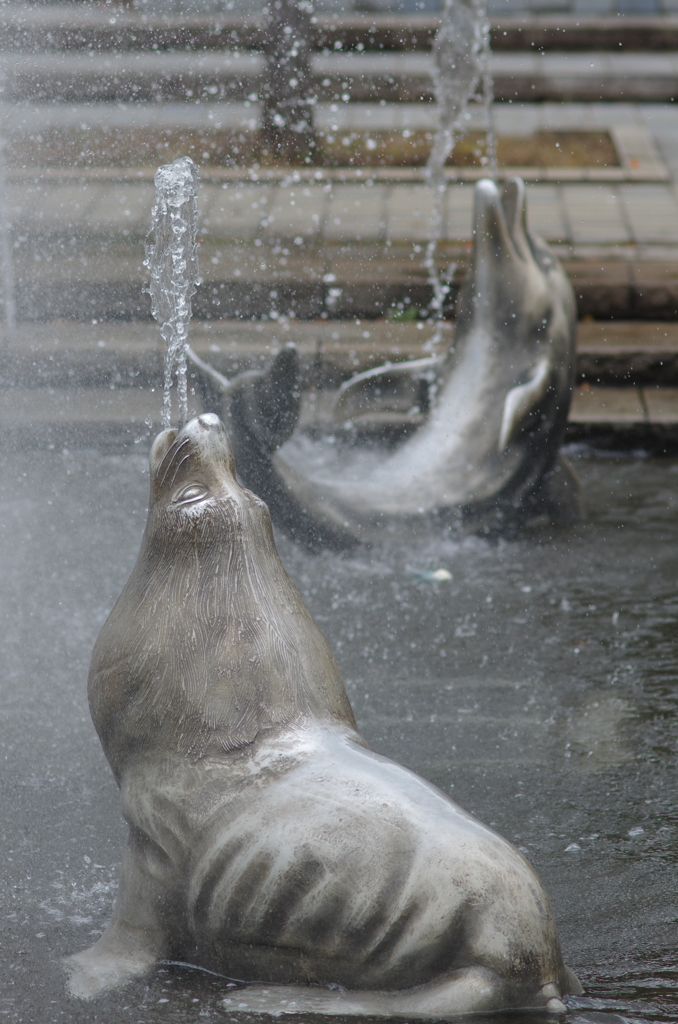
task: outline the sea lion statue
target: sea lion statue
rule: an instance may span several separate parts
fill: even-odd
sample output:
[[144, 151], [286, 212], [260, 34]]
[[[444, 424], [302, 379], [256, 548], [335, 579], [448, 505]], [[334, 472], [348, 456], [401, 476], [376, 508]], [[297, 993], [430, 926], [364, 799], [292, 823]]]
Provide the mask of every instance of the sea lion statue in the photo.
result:
[[288, 1001], [323, 1012], [438, 1018], [507, 1007], [540, 1007], [563, 1011], [562, 995], [582, 990], [563, 962], [549, 900], [528, 861], [506, 841], [410, 771], [368, 749], [360, 735], [333, 655], [278, 558], [266, 504], [238, 483], [228, 435], [217, 415], [205, 414], [157, 436], [150, 453], [151, 491], [148, 519], [136, 565], [96, 642], [87, 686], [92, 717], [120, 790], [129, 836], [113, 919], [94, 946], [68, 959], [70, 994], [86, 998], [148, 972], [159, 960], [178, 959], [239, 979], [276, 984], [245, 989], [243, 998], [274, 1012]]
[[568, 522], [580, 517], [579, 489], [574, 474], [559, 453], [568, 418], [575, 368], [576, 309], [573, 291], [560, 264], [544, 243], [527, 233], [525, 183], [515, 178], [500, 189], [491, 180], [482, 180], [475, 186], [473, 262], [457, 302], [455, 342], [447, 355], [387, 366], [359, 375], [340, 389], [335, 411], [345, 419], [369, 386], [400, 376], [433, 379], [431, 410], [424, 424], [396, 448], [376, 454], [368, 464], [358, 445], [354, 462], [343, 453], [341, 463], [329, 460], [322, 471], [309, 469], [304, 453], [278, 448], [291, 436], [298, 414], [298, 360], [293, 349], [284, 348], [266, 371], [246, 373], [227, 382], [194, 355], [193, 371], [204, 386], [209, 407], [219, 411], [228, 424], [243, 482], [266, 500], [275, 521], [308, 547], [344, 548], [393, 536], [409, 536], [432, 522], [486, 532], [506, 532], [539, 517]]

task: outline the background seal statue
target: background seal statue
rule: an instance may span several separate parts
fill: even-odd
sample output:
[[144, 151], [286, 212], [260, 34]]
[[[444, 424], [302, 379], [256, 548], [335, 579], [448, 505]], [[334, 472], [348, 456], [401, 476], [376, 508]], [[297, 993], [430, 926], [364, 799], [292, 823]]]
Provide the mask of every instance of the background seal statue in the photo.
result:
[[365, 411], [375, 390], [387, 391], [408, 378], [414, 404], [423, 379], [432, 381], [430, 411], [424, 423], [396, 447], [370, 453], [355, 445], [353, 458], [326, 444], [320, 466], [304, 446], [290, 440], [298, 417], [298, 366], [292, 349], [284, 348], [265, 371], [245, 373], [228, 382], [193, 353], [189, 354], [209, 408], [221, 411], [228, 424], [243, 482], [266, 500], [276, 521], [298, 540], [311, 547], [345, 548], [427, 530], [431, 523], [480, 532], [510, 532], [531, 521], [573, 522], [581, 516], [579, 488], [574, 474], [559, 452], [566, 428], [575, 374], [576, 307], [574, 294], [562, 266], [544, 243], [527, 231], [525, 185], [518, 177], [499, 188], [490, 180], [480, 180], [475, 187], [472, 264], [457, 302], [454, 343], [446, 354], [372, 369], [343, 384], [334, 406], [337, 424]]
[[532, 868], [518, 851], [412, 772], [370, 751], [360, 737], [334, 658], [277, 556], [267, 506], [238, 483], [228, 437], [220, 420], [210, 413], [158, 436], [151, 451], [151, 496], [148, 520], [137, 563], [94, 648], [89, 679], [91, 714], [120, 790], [130, 835], [113, 919], [95, 946], [68, 959], [70, 993], [85, 999], [143, 973], [164, 958], [180, 959], [247, 980], [277, 983], [282, 987], [245, 989], [237, 1005], [279, 1013], [285, 1006], [322, 1012], [436, 1018], [506, 1007], [542, 1007], [563, 1011], [562, 995], [581, 990], [563, 963], [550, 904]]

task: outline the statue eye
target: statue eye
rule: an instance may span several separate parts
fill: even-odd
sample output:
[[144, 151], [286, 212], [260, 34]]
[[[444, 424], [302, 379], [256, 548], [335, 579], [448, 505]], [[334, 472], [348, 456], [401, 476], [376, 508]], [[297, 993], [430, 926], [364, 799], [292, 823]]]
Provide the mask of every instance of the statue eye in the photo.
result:
[[207, 496], [207, 490], [204, 486], [197, 484], [191, 484], [184, 488], [174, 499], [174, 504], [186, 504], [198, 501]]

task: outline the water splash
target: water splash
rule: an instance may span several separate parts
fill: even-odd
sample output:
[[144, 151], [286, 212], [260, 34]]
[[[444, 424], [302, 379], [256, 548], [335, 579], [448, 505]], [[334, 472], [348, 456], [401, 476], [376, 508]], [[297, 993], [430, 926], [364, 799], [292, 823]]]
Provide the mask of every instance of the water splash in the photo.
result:
[[491, 68], [491, 48], [490, 25], [485, 4], [481, 2], [477, 5], [481, 39], [481, 52], [480, 56], [481, 76], [481, 101], [485, 114], [486, 136], [486, 152], [485, 156], [487, 169], [492, 180], [497, 180], [497, 147], [496, 130], [493, 111], [494, 95], [494, 86]]
[[313, 5], [307, 0], [269, 0], [263, 46], [266, 57], [266, 73], [263, 91], [262, 132], [272, 153], [287, 163], [312, 163], [317, 147], [313, 122], [313, 109], [317, 99], [313, 96], [312, 49], [312, 25]]
[[442, 339], [444, 306], [456, 268], [454, 263], [441, 273], [436, 261], [438, 247], [443, 235], [444, 205], [447, 188], [446, 163], [457, 142], [467, 131], [470, 118], [469, 105], [473, 102], [482, 102], [487, 117], [487, 159], [492, 177], [496, 177], [496, 147], [491, 108], [493, 93], [490, 65], [490, 35], [484, 0], [446, 0], [439, 29], [434, 42], [432, 75], [437, 107], [437, 126], [426, 170], [427, 178], [433, 190], [433, 209], [430, 234], [424, 261], [434, 295], [430, 307], [434, 321], [434, 333], [425, 346], [434, 352]]
[[[11, 342], [14, 336], [16, 324], [14, 259], [13, 256], [11, 206], [8, 189], [5, 152], [6, 145], [5, 126], [0, 124], [0, 283], [5, 335], [5, 343]], [[5, 89], [5, 69], [0, 65], [0, 96], [4, 101]]]
[[156, 201], [152, 211], [152, 225], [147, 239], [145, 266], [150, 270], [150, 289], [153, 315], [160, 325], [161, 334], [166, 343], [162, 427], [169, 428], [171, 421], [171, 391], [174, 373], [176, 377], [180, 425], [188, 419], [187, 373], [186, 362], [188, 339], [188, 325], [192, 314], [191, 301], [198, 282], [198, 265], [196, 244], [198, 168], [189, 157], [183, 157], [158, 168], [155, 175]]
[[2, 301], [5, 329], [5, 342], [11, 342], [15, 334], [16, 322], [14, 264], [12, 246], [12, 236], [10, 216], [11, 212], [7, 194], [7, 185], [4, 156], [4, 140], [0, 139], [0, 262], [2, 278]]

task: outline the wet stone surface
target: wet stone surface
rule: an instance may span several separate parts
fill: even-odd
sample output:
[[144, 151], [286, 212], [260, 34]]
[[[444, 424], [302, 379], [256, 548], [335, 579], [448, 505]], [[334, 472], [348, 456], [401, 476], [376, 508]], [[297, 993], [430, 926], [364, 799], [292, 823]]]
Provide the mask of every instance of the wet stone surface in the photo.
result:
[[[678, 556], [678, 461], [607, 457], [582, 450], [573, 454], [587, 495], [588, 520], [576, 529], [542, 531], [512, 543], [446, 539], [343, 556], [310, 556], [280, 537], [281, 556], [336, 652], [362, 733], [375, 749], [415, 769], [524, 850], [539, 872], [554, 903], [566, 959], [585, 984], [586, 996], [569, 1002], [571, 1022], [674, 1021], [678, 1012], [676, 857], [678, 830], [676, 803]], [[89, 719], [84, 688], [91, 646], [134, 562], [145, 519], [147, 478], [145, 452], [47, 451], [0, 455], [0, 598], [3, 610], [0, 662], [0, 735], [3, 869], [0, 881], [0, 1022], [179, 1022], [240, 1019], [220, 1006], [226, 983], [186, 969], [169, 967], [93, 1004], [74, 1004], [64, 996], [59, 957], [90, 945], [110, 915], [125, 836], [113, 780]], [[447, 568], [452, 580], [425, 581], [425, 572]], [[544, 1022], [541, 1014], [519, 1014], [496, 1020]]]

